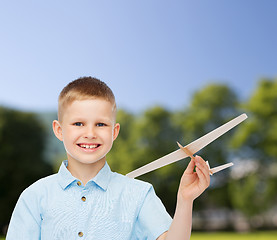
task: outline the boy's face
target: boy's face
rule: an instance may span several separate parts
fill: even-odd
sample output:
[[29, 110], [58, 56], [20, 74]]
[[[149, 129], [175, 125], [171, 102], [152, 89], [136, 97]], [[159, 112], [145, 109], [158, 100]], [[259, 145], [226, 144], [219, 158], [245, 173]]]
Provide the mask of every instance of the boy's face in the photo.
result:
[[55, 134], [64, 144], [66, 150], [69, 163], [80, 164], [92, 164], [101, 161], [105, 161], [105, 156], [110, 150], [114, 141], [118, 135], [119, 131], [119, 123], [115, 124], [115, 115], [113, 105], [108, 101], [100, 99], [90, 99], [88, 100], [77, 100], [65, 108], [62, 120], [62, 122], [54, 121], [53, 123], [53, 127]]

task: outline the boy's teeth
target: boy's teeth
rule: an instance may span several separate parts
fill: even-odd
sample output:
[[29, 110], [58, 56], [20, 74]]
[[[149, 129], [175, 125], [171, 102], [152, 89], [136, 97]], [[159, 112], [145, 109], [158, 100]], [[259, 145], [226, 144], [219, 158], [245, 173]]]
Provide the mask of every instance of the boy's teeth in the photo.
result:
[[79, 146], [83, 147], [81, 148], [92, 149], [97, 147], [97, 145], [86, 145], [82, 144]]

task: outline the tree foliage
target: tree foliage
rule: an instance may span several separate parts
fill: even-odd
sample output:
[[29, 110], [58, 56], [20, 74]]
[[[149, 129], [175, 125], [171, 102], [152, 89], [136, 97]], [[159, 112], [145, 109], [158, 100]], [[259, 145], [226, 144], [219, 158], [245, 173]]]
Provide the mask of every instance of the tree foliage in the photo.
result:
[[[237, 109], [238, 99], [235, 93], [228, 86], [217, 84], [211, 84], [196, 92], [193, 96], [190, 105], [185, 109], [175, 115], [175, 120], [182, 129], [183, 140], [184, 146], [225, 123], [239, 114]], [[197, 201], [196, 209], [225, 206], [230, 206], [229, 197], [226, 188], [227, 181], [226, 175], [228, 171], [223, 172], [225, 173], [218, 173], [212, 177], [211, 186], [212, 190], [205, 192]], [[232, 131], [220, 137], [218, 140], [213, 142], [197, 154], [202, 156], [205, 160], [209, 161], [210, 166], [213, 167], [230, 161], [230, 154], [229, 141], [232, 135]]]
[[249, 114], [249, 118], [247, 122], [241, 126], [240, 131], [236, 132], [232, 142], [233, 146], [239, 149], [238, 153], [244, 158], [250, 158], [250, 164], [258, 164], [257, 170], [242, 178], [236, 179], [230, 184], [230, 192], [232, 192], [232, 203], [235, 208], [243, 212], [249, 217], [256, 215], [268, 209], [276, 202], [277, 198], [276, 190], [277, 188], [277, 132], [277, 80], [264, 79], [259, 82], [256, 90], [246, 103], [243, 104], [243, 106]]
[[114, 143], [112, 148], [110, 152], [107, 157], [109, 163], [113, 170], [122, 174], [126, 174], [131, 171], [135, 168], [138, 161], [137, 154], [138, 149], [136, 144], [136, 140], [137, 136], [135, 134], [135, 119], [134, 115], [123, 110], [119, 110], [117, 114], [117, 122], [119, 122], [121, 126], [120, 129], [120, 133], [118, 137]]
[[[239, 210], [249, 217], [260, 213], [271, 206], [276, 199], [276, 181], [276, 165], [272, 165], [276, 160], [276, 125], [277, 97], [276, 81], [268, 80], [262, 80], [253, 94], [246, 103], [241, 103], [233, 90], [227, 86], [218, 84], [210, 84], [198, 91], [194, 94], [188, 107], [181, 111], [171, 112], [159, 106], [148, 109], [139, 116], [121, 111], [119, 115], [119, 122], [121, 122], [121, 132], [110, 155], [112, 168], [125, 174], [130, 171], [165, 155], [177, 149], [176, 140], [185, 145], [223, 124], [245, 111], [249, 116], [248, 120], [221, 137], [202, 150], [198, 154], [210, 163], [211, 167], [238, 159], [235, 165], [239, 165], [245, 161], [253, 158], [253, 162], [262, 162], [257, 171], [245, 174], [238, 179], [229, 175], [229, 170], [215, 174], [212, 178], [211, 187], [196, 202], [195, 210], [211, 208], [225, 207]], [[180, 178], [188, 162], [188, 158], [144, 175], [138, 178], [152, 183], [170, 213], [174, 213], [176, 196]]]
[[1, 107], [0, 110], [0, 159], [1, 163], [0, 174], [0, 194], [1, 192], [0, 201], [0, 224], [3, 228], [4, 224], [8, 224], [12, 211], [21, 192], [28, 186], [38, 179], [52, 173], [51, 167], [44, 161], [43, 152], [45, 145], [45, 132], [43, 127], [37, 119], [35, 115], [31, 113], [25, 113]]
[[[115, 144], [122, 147], [123, 151], [116, 148], [111, 152], [111, 165], [113, 169], [115, 165], [119, 169], [126, 169], [126, 165], [131, 166], [135, 169], [163, 156], [177, 149], [176, 141], [180, 141], [185, 145], [190, 142], [219, 126], [234, 117], [237, 112], [236, 108], [237, 100], [235, 93], [225, 85], [210, 85], [195, 93], [190, 106], [183, 111], [172, 113], [160, 106], [156, 106], [147, 110], [140, 116], [135, 118], [126, 113], [120, 112], [118, 121], [122, 124], [123, 136], [119, 135], [118, 139]], [[190, 160], [186, 159], [181, 161], [167, 166], [155, 171], [142, 176], [139, 178], [153, 184], [156, 190], [157, 194], [161, 197], [169, 212], [174, 213], [176, 201], [176, 195], [180, 179], [183, 172]], [[222, 137], [219, 142], [215, 142], [209, 146], [208, 150], [201, 151], [202, 158], [207, 158], [213, 166], [228, 161], [228, 143], [230, 137]], [[223, 175], [218, 174], [216, 182], [220, 182], [216, 188], [221, 188], [221, 191], [214, 191], [210, 198], [213, 204], [226, 204], [229, 200], [225, 188], [226, 184]], [[203, 207], [206, 202], [203, 197], [202, 203], [198, 200], [198, 207]], [[217, 195], [223, 192], [224, 198], [218, 198]], [[130, 137], [125, 136], [127, 131]]]

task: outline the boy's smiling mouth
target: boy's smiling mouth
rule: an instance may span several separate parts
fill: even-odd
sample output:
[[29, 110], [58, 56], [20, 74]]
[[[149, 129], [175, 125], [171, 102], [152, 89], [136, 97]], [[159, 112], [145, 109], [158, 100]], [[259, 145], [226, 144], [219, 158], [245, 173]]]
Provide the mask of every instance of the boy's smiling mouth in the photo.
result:
[[76, 144], [81, 148], [90, 150], [91, 149], [95, 149], [101, 146], [99, 145], [101, 144], [86, 144], [82, 143], [80, 144]]

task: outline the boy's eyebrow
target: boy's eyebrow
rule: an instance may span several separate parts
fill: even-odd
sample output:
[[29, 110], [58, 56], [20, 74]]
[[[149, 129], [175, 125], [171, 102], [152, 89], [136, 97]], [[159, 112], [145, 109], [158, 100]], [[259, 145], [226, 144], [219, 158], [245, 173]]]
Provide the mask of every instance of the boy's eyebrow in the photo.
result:
[[75, 116], [71, 117], [68, 119], [71, 121], [81, 121], [79, 122], [84, 121], [85, 121], [85, 119], [78, 116], [75, 117]]

